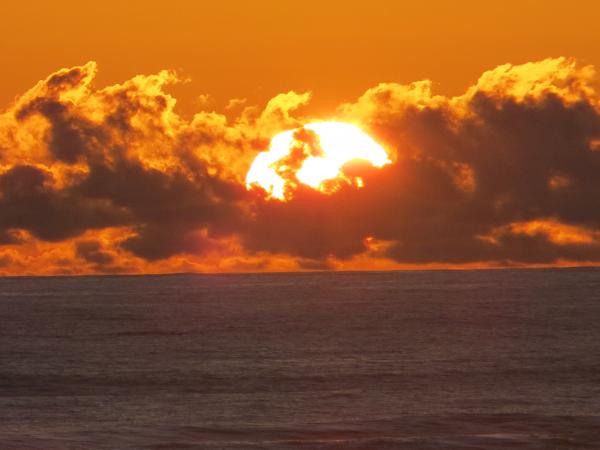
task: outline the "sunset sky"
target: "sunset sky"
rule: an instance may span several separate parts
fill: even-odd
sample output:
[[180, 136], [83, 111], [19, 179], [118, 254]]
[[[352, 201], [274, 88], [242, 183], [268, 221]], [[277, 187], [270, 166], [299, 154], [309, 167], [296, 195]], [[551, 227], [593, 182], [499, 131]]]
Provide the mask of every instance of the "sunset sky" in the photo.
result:
[[[372, 2], [337, 1], [105, 2], [9, 2], [2, 12], [0, 114], [0, 274], [147, 273], [172, 272], [518, 266], [588, 265], [600, 262], [600, 108], [596, 68], [600, 66], [599, 3], [584, 1], [552, 6], [547, 2]], [[323, 155], [323, 137], [302, 126], [323, 120], [354, 124], [387, 153], [389, 161], [376, 167], [363, 160], [340, 166], [340, 175], [315, 188], [301, 182], [297, 172], [309, 155]], [[255, 185], [246, 187], [246, 176], [258, 153], [268, 151], [272, 136], [294, 129], [289, 157], [273, 166], [287, 183], [281, 199]]]

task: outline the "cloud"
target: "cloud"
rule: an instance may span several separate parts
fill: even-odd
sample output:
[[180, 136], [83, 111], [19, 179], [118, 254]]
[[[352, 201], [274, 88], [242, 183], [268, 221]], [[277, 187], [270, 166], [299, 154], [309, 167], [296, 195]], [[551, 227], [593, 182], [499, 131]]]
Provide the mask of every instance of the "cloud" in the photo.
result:
[[84, 240], [76, 243], [76, 256], [99, 266], [108, 265], [114, 261], [114, 257], [109, 253], [103, 250], [101, 242], [94, 240]]
[[52, 189], [53, 174], [37, 167], [26, 165], [15, 165], [0, 175], [0, 208], [3, 212], [0, 218], [0, 228], [5, 235], [16, 229], [26, 230], [35, 236], [48, 241], [57, 241], [78, 235], [89, 229], [99, 229], [128, 221], [128, 211], [114, 207], [110, 200], [85, 198], [75, 195], [67, 189]]
[[[571, 247], [559, 244], [552, 237], [519, 233], [510, 224], [546, 220], [576, 229], [600, 229], [600, 215], [594, 206], [600, 199], [600, 154], [591, 147], [600, 133], [598, 100], [591, 86], [593, 70], [589, 67], [579, 68], [574, 61], [559, 58], [520, 66], [505, 65], [487, 73], [462, 96], [451, 98], [432, 95], [428, 81], [407, 85], [384, 84], [371, 89], [355, 102], [340, 107], [341, 118], [363, 123], [395, 153], [395, 164], [363, 174], [365, 189], [346, 189], [329, 198], [317, 199], [312, 192], [296, 196], [293, 202], [281, 204], [259, 203], [255, 228], [246, 237], [248, 249], [261, 248], [315, 258], [338, 257], [343, 259], [364, 250], [363, 240], [366, 235], [391, 242], [385, 255], [398, 263], [410, 264], [492, 262], [498, 264], [597, 260], [600, 255], [593, 245]], [[480, 237], [500, 227], [507, 231], [501, 242], [493, 244]]]
[[[162, 91], [163, 85], [177, 81], [176, 76], [167, 71], [147, 77], [139, 76], [122, 84], [98, 90], [89, 88], [97, 67], [92, 63], [83, 66], [58, 72], [39, 83], [3, 115], [5, 148], [31, 145], [44, 148], [44, 155], [26, 165], [13, 163], [10, 153], [3, 155], [3, 169], [0, 175], [0, 205], [5, 212], [0, 220], [3, 230], [22, 229], [43, 240], [56, 241], [78, 236], [88, 230], [127, 225], [136, 231], [135, 235], [114, 244], [146, 259], [166, 258], [178, 253], [201, 251], [202, 244], [192, 238], [196, 230], [219, 226], [224, 230], [237, 221], [239, 209], [234, 201], [244, 189], [238, 183], [220, 176], [218, 162], [209, 163], [187, 146], [191, 141], [185, 133], [195, 135], [195, 145], [212, 142], [209, 130], [203, 129], [207, 121], [196, 119], [190, 124], [184, 124], [173, 111], [175, 100]], [[34, 124], [43, 129], [36, 140], [30, 140], [29, 122], [40, 117], [44, 122]], [[91, 255], [78, 246], [77, 254], [82, 257]], [[213, 132], [222, 140], [219, 129]]]
[[[389, 150], [392, 163], [380, 169], [358, 164], [344, 168], [364, 180], [364, 187], [345, 185], [331, 195], [300, 187], [289, 202], [266, 200], [260, 191], [245, 191], [244, 176], [256, 154], [267, 147], [271, 135], [315, 119], [300, 115], [311, 94], [290, 92], [278, 95], [261, 108], [234, 99], [227, 115], [202, 110], [188, 120], [176, 114], [176, 99], [167, 93], [168, 86], [179, 81], [175, 73], [167, 71], [135, 77], [119, 85], [95, 88], [96, 63], [57, 71], [22, 95], [0, 115], [0, 245], [2, 252], [2, 273], [155, 272], [179, 270], [302, 270], [356, 267], [386, 267], [446, 265], [586, 264], [600, 261], [600, 157], [600, 109], [594, 69], [563, 57], [519, 65], [506, 64], [487, 72], [460, 97], [437, 96], [427, 80], [404, 85], [387, 83], [370, 88], [357, 101], [339, 106], [336, 119], [359, 124]], [[34, 258], [43, 251], [47, 270]]]

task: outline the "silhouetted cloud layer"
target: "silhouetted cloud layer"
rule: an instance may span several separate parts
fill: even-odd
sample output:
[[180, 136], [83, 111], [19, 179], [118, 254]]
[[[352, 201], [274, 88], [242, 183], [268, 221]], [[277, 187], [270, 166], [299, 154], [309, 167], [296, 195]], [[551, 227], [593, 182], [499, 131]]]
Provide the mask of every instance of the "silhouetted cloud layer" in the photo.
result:
[[345, 185], [329, 196], [307, 188], [298, 188], [290, 202], [267, 200], [260, 190], [246, 191], [243, 177], [256, 154], [267, 147], [271, 135], [319, 118], [303, 117], [295, 112], [310, 100], [310, 95], [291, 92], [274, 97], [262, 110], [239, 101], [238, 117], [203, 111], [186, 120], [175, 112], [175, 99], [164, 90], [179, 79], [167, 70], [151, 76], [137, 76], [123, 84], [97, 89], [92, 86], [96, 63], [58, 71], [18, 98], [0, 117], [0, 273], [149, 272], [203, 270], [277, 270], [447, 265], [588, 264], [600, 262], [600, 110], [594, 70], [562, 57], [518, 66], [504, 65], [486, 73], [461, 96], [450, 98], [433, 94], [429, 80], [403, 85], [388, 83], [370, 89], [354, 102], [339, 106], [335, 120], [355, 122], [387, 148], [393, 162], [379, 170], [359, 163], [345, 169], [365, 179], [364, 188]]

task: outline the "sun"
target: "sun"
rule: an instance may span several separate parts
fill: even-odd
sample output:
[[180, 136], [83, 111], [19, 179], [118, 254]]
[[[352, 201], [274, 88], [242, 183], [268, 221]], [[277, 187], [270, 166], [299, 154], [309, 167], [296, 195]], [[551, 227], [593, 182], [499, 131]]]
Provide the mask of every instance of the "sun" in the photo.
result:
[[343, 170], [344, 165], [355, 160], [363, 160], [378, 168], [391, 162], [384, 148], [356, 125], [340, 122], [317, 122], [307, 124], [302, 127], [277, 134], [272, 139], [268, 150], [257, 154], [246, 176], [246, 184], [248, 188], [259, 187], [266, 191], [268, 197], [283, 200], [289, 199], [300, 183], [326, 194], [332, 194], [344, 184], [353, 184], [360, 189], [364, 183], [360, 177], [346, 174]]

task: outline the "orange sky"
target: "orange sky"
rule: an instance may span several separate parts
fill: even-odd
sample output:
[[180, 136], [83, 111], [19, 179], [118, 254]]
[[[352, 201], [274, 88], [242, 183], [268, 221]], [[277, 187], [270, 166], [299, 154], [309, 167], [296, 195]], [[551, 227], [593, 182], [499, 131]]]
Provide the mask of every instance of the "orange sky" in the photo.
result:
[[475, 81], [483, 71], [506, 62], [515, 64], [563, 55], [579, 58], [584, 63], [600, 65], [600, 28], [597, 23], [600, 12], [600, 2], [583, 0], [575, 2], [529, 1], [402, 1], [306, 0], [301, 2], [264, 0], [180, 1], [122, 1], [108, 0], [84, 3], [73, 0], [49, 1], [3, 1], [0, 32], [0, 65], [3, 69], [0, 90], [0, 104], [4, 105], [54, 70], [96, 60], [100, 67], [98, 85], [111, 84], [141, 73], [154, 73], [161, 69], [177, 69], [192, 81], [174, 90], [184, 111], [195, 111], [198, 94], [211, 94], [216, 109], [220, 109], [230, 97], [246, 98], [253, 104], [265, 101], [278, 93], [290, 90], [313, 91], [312, 109], [327, 114], [338, 102], [352, 100], [377, 83], [391, 81], [403, 83], [430, 78], [442, 94], [458, 94]]
[[[0, 274], [148, 273], [155, 272], [423, 268], [595, 265], [600, 261], [600, 100], [598, 89], [600, 3], [588, 1], [559, 4], [527, 1], [475, 2], [306, 1], [301, 3], [266, 1], [181, 2], [115, 1], [88, 3], [60, 0], [52, 2], [13, 2], [3, 5], [0, 50], [2, 73], [0, 93]], [[309, 122], [325, 120], [354, 123], [384, 151], [379, 165], [340, 160], [335, 177], [309, 188], [298, 174], [310, 157], [326, 154], [325, 135], [310, 130]], [[249, 187], [245, 177], [258, 153], [268, 150], [271, 137], [289, 129], [288, 154], [262, 169], [285, 181], [279, 196], [259, 182]], [[329, 147], [334, 154], [361, 140], [345, 136]], [[225, 108], [235, 98], [237, 107]]]

